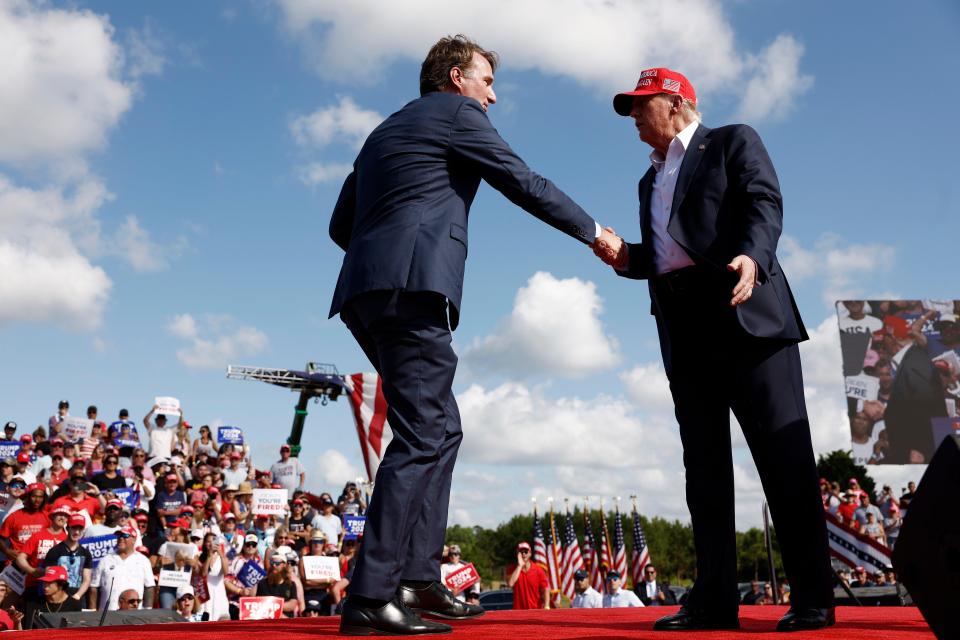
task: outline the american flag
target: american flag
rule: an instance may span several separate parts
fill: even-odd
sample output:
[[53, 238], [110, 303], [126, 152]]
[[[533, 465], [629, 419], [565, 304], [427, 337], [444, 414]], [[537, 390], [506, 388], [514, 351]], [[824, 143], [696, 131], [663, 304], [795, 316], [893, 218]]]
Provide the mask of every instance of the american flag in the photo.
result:
[[827, 527], [827, 531], [830, 554], [850, 567], [863, 566], [871, 570], [884, 569], [892, 564], [891, 550], [867, 536], [846, 525], [839, 522], [828, 512], [824, 512]]
[[639, 514], [638, 513], [635, 506], [632, 513], [633, 521], [633, 550], [631, 558], [631, 573], [634, 586], [641, 584], [643, 579], [643, 572], [646, 565], [650, 563], [650, 559], [647, 544], [643, 532]]
[[550, 591], [556, 594], [560, 592], [562, 588], [561, 561], [560, 558], [562, 554], [559, 537], [557, 536], [554, 519], [554, 513], [551, 507], [549, 517], [549, 521], [545, 533], [545, 541], [547, 560], [547, 568], [549, 587]]
[[563, 592], [567, 597], [572, 599], [575, 595], [574, 582], [574, 573], [584, 567], [582, 556], [575, 530], [571, 513], [567, 509], [566, 516], [566, 522], [563, 531], [564, 544], [562, 562], [562, 579]]
[[622, 518], [618, 507], [616, 507], [615, 514], [614, 539], [614, 556], [612, 568], [619, 573], [624, 582], [627, 575], [627, 566], [625, 540], [622, 524]]
[[374, 482], [379, 464], [388, 445], [392, 438], [392, 431], [386, 419], [387, 413], [387, 405], [382, 392], [381, 378], [376, 373], [359, 373], [345, 376], [345, 385], [350, 394], [349, 398], [353, 411], [362, 454], [370, 483]]
[[546, 570], [547, 568], [547, 561], [546, 548], [543, 531], [536, 507], [534, 505], [533, 536], [533, 554], [532, 561], [540, 565]]
[[601, 544], [600, 553], [600, 567], [599, 569], [601, 585], [601, 593], [603, 593], [606, 586], [605, 582], [606, 574], [613, 567], [612, 562], [612, 556], [607, 525], [605, 514], [601, 505], [600, 515], [601, 519], [600, 544]]
[[592, 529], [592, 525], [590, 519], [589, 512], [586, 508], [583, 513], [584, 521], [585, 538], [583, 550], [583, 557], [589, 569], [591, 586], [599, 592], [602, 592], [603, 582], [600, 572], [600, 561]]

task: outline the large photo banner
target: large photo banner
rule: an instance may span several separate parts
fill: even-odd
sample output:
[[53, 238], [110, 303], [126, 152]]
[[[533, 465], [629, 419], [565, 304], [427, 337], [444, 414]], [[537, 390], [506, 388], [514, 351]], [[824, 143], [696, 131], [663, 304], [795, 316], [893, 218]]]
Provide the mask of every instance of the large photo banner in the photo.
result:
[[929, 462], [935, 450], [946, 436], [960, 431], [960, 300], [848, 300], [837, 302], [837, 308], [853, 459], [858, 464], [921, 464]]

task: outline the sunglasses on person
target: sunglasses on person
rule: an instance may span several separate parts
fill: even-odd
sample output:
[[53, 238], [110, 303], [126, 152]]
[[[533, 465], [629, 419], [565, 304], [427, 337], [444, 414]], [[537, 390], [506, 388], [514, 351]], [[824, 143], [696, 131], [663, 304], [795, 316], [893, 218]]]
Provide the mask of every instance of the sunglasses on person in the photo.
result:
[[273, 559], [270, 563], [271, 568], [272, 567], [277, 567], [287, 564], [283, 561], [273, 561]]
[[522, 549], [518, 552], [522, 555], [528, 555], [530, 554], [530, 550], [526, 549]]
[[194, 596], [190, 594], [185, 594], [179, 598], [181, 599], [179, 600], [193, 600], [194, 598]]
[[256, 542], [247, 542], [243, 545], [246, 547], [254, 547], [258, 546], [258, 543]]
[[27, 485], [26, 484], [25, 482], [13, 482], [8, 485], [10, 488], [25, 489]]
[[142, 601], [142, 599], [138, 598], [129, 598], [125, 600], [126, 603], [139, 606], [139, 605]]

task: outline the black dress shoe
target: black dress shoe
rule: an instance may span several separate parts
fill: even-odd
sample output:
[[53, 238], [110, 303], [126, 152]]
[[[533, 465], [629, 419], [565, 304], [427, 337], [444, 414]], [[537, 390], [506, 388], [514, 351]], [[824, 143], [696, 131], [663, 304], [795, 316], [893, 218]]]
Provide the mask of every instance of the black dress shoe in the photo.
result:
[[401, 582], [398, 592], [399, 599], [409, 608], [418, 613], [439, 617], [445, 619], [466, 619], [478, 617], [486, 613], [480, 605], [468, 604], [457, 599], [449, 589], [440, 582], [435, 581], [426, 586], [419, 587], [407, 582]]
[[818, 629], [835, 625], [835, 612], [834, 608], [827, 608], [791, 607], [787, 613], [778, 623], [776, 627], [777, 631], [794, 631]]
[[406, 635], [443, 634], [452, 632], [452, 626], [432, 621], [423, 620], [396, 598], [377, 608], [352, 605], [349, 596], [344, 603], [340, 623], [340, 633], [347, 635]]
[[654, 630], [663, 631], [706, 630], [725, 630], [740, 629], [739, 620], [736, 613], [728, 616], [718, 616], [700, 613], [682, 607], [676, 614], [661, 618], [654, 623]]

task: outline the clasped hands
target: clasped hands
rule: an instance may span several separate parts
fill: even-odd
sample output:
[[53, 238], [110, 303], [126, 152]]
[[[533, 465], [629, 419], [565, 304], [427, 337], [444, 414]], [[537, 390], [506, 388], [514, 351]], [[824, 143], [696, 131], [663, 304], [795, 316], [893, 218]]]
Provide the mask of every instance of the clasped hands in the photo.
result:
[[600, 258], [603, 262], [617, 270], [625, 270], [629, 263], [629, 257], [627, 245], [616, 233], [611, 227], [607, 227], [601, 230], [601, 235], [592, 243], [591, 247], [595, 255]]

